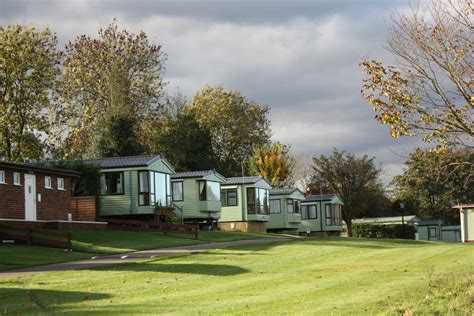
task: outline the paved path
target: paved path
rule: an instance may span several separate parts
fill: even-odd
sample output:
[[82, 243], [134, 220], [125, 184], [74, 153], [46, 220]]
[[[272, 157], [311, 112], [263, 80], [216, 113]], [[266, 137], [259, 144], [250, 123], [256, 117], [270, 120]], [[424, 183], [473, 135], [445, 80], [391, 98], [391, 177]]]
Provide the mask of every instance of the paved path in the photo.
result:
[[71, 270], [86, 269], [118, 264], [134, 262], [139, 260], [148, 259], [156, 257], [177, 254], [186, 254], [199, 252], [207, 250], [220, 249], [234, 246], [261, 243], [266, 243], [293, 240], [295, 238], [258, 238], [260, 239], [241, 240], [225, 242], [215, 242], [203, 244], [177, 247], [146, 250], [128, 253], [111, 255], [107, 256], [93, 257], [89, 259], [51, 264], [0, 272], [0, 279], [27, 276], [47, 272], [66, 271]]

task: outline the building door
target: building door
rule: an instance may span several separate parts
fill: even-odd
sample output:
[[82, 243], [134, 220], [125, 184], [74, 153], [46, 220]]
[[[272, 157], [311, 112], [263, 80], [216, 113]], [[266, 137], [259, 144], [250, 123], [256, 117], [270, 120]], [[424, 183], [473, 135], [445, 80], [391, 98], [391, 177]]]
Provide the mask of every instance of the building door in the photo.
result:
[[32, 220], [32, 221], [36, 220], [37, 216], [36, 211], [36, 179], [35, 175], [27, 174], [25, 174], [25, 179], [24, 183], [25, 189], [25, 220]]

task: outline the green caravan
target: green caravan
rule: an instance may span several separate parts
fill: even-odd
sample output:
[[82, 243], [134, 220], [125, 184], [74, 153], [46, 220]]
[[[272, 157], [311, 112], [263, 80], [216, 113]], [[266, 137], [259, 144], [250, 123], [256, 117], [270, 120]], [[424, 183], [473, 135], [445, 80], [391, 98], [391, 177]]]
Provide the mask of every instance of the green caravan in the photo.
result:
[[341, 198], [335, 194], [325, 194], [321, 195], [311, 195], [306, 197], [301, 203], [301, 223], [297, 231], [301, 234], [310, 234], [327, 236], [328, 235], [339, 235], [342, 231], [342, 210], [343, 202]]
[[201, 222], [205, 221], [211, 223], [221, 218], [221, 184], [226, 181], [226, 178], [214, 170], [181, 172], [171, 175], [172, 195], [172, 201], [179, 216], [186, 222]]
[[270, 183], [264, 177], [258, 176], [249, 176], [245, 177], [239, 177], [227, 178], [226, 182], [221, 185], [221, 199], [222, 205], [221, 218], [219, 221], [219, 227], [221, 230], [232, 231], [258, 232], [266, 232], [266, 223], [270, 220], [269, 211], [269, 192], [272, 188]]
[[139, 215], [156, 215], [155, 210], [160, 208], [171, 209], [171, 175], [175, 173], [174, 169], [170, 163], [163, 157], [158, 155], [150, 155], [146, 156], [138, 156], [116, 157], [87, 160], [82, 161], [86, 164], [95, 165], [100, 168], [100, 193], [98, 199], [98, 216], [126, 216], [131, 217]]
[[267, 224], [267, 231], [271, 232], [294, 231], [298, 229], [301, 223], [301, 203], [305, 198], [304, 194], [299, 189], [293, 188], [284, 188], [282, 189], [275, 189], [270, 191], [270, 218]]

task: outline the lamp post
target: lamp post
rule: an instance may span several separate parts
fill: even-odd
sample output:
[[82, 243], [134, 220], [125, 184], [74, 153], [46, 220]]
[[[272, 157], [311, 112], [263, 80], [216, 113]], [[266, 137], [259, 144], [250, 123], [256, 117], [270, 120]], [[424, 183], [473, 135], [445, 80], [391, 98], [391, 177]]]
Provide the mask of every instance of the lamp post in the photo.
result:
[[401, 209], [402, 217], [402, 225], [404, 225], [404, 212], [405, 204], [404, 202], [400, 202], [400, 204], [399, 204]]

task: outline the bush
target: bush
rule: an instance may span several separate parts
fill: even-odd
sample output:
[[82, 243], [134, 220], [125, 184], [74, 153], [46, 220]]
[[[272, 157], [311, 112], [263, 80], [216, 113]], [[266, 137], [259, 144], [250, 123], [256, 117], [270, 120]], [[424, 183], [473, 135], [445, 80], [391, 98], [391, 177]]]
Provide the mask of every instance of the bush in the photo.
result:
[[409, 225], [394, 224], [386, 225], [374, 224], [360, 223], [362, 224], [356, 223], [358, 224], [353, 224], [353, 237], [372, 238], [380, 238], [391, 239], [395, 238], [400, 239], [415, 239], [415, 233], [416, 231], [414, 227]]

